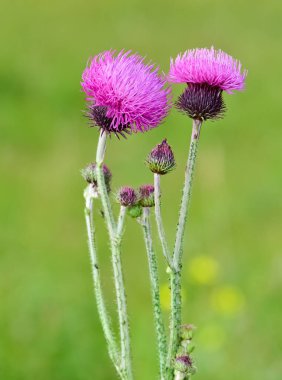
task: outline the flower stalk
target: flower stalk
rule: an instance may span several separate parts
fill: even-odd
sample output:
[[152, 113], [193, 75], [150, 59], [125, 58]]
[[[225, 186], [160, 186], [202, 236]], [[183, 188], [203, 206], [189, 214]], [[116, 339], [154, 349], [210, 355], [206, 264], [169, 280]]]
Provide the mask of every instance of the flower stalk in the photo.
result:
[[96, 156], [98, 189], [101, 199], [106, 222], [108, 229], [110, 241], [110, 245], [112, 254], [112, 262], [116, 294], [120, 336], [121, 352], [121, 357], [122, 379], [127, 380], [131, 380], [132, 378], [130, 344], [129, 323], [127, 311], [127, 306], [125, 289], [123, 276], [120, 250], [121, 246], [121, 239], [122, 227], [124, 219], [124, 209], [119, 221], [119, 230], [117, 230], [117, 226], [114, 218], [112, 209], [103, 174], [102, 168], [106, 146], [106, 133], [101, 131], [100, 137], [98, 143]]
[[169, 249], [166, 238], [161, 213], [161, 195], [160, 178], [160, 174], [156, 173], [154, 173], [154, 184], [155, 192], [154, 190], [155, 206], [155, 214], [156, 222], [158, 230], [159, 238], [162, 246], [162, 250], [165, 258], [169, 267], [171, 268], [172, 266], [171, 253], [170, 255]]
[[183, 190], [180, 210], [175, 243], [173, 257], [174, 268], [178, 271], [181, 269], [181, 262], [183, 250], [183, 242], [184, 232], [188, 215], [188, 210], [192, 192], [192, 185], [195, 166], [196, 163], [197, 151], [200, 136], [201, 122], [198, 120], [193, 120], [192, 132], [189, 152], [185, 172], [185, 180]]
[[181, 275], [182, 261], [184, 233], [192, 191], [192, 185], [197, 153], [198, 144], [200, 135], [201, 122], [197, 120], [193, 120], [192, 132], [190, 146], [187, 163], [185, 171], [185, 178], [181, 203], [180, 210], [173, 256], [173, 264], [170, 281], [171, 287], [171, 315], [170, 336], [167, 363], [168, 378], [170, 379], [173, 373], [172, 367], [174, 358], [175, 358], [179, 345], [180, 337], [181, 315]]
[[153, 247], [151, 230], [150, 221], [150, 207], [144, 207], [143, 212], [142, 225], [148, 261], [151, 286], [153, 309], [154, 317], [156, 329], [158, 350], [160, 367], [160, 376], [162, 380], [166, 379], [165, 378], [165, 372], [167, 349], [166, 334], [161, 310], [160, 299], [160, 295], [158, 273], [157, 261], [155, 253]]
[[[85, 217], [87, 230], [88, 242], [92, 271], [94, 290], [96, 298], [97, 308], [102, 327], [106, 341], [107, 342], [109, 355], [114, 365], [119, 373], [121, 373], [120, 362], [120, 355], [114, 335], [109, 317], [107, 313], [106, 307], [102, 290], [98, 261], [96, 248], [95, 241], [95, 231], [93, 219], [93, 203], [94, 199], [90, 196], [86, 197], [85, 213]], [[87, 191], [86, 194], [90, 194]]]

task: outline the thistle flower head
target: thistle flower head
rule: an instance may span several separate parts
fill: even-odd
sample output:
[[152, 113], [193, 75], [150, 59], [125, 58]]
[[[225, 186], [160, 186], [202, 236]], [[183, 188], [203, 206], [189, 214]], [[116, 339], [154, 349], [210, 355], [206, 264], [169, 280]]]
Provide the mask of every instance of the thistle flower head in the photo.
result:
[[[88, 183], [93, 185], [93, 187], [97, 188], [98, 186], [97, 182], [97, 178], [96, 163], [90, 163], [90, 164], [85, 167], [85, 168], [81, 170], [81, 173], [83, 177]], [[103, 168], [102, 166], [106, 187], [107, 187], [107, 191], [110, 192], [110, 186], [112, 175], [112, 174], [108, 167], [104, 164], [103, 163]]]
[[231, 94], [234, 90], [243, 90], [244, 88], [247, 71], [241, 71], [241, 63], [226, 53], [220, 50], [216, 50], [212, 47], [209, 49], [205, 48], [189, 50], [185, 51], [183, 54], [179, 54], [175, 60], [171, 59], [171, 65], [169, 75], [169, 81], [176, 83], [184, 83], [207, 84], [213, 87], [216, 87]]
[[129, 187], [122, 187], [118, 192], [117, 197], [118, 201], [121, 205], [126, 207], [130, 206], [134, 206], [137, 202], [138, 198], [136, 192], [133, 188]]
[[165, 88], [166, 81], [158, 75], [158, 68], [155, 68], [153, 64], [146, 65], [143, 58], [136, 54], [132, 54], [122, 51], [116, 55], [114, 51], [105, 51], [92, 59], [84, 71], [82, 77], [82, 88], [85, 93], [90, 104], [88, 115], [95, 125], [99, 127], [105, 132], [118, 134], [124, 131], [142, 132], [158, 126], [166, 116], [170, 108], [170, 88]]
[[235, 90], [243, 90], [244, 88], [247, 71], [242, 71], [240, 62], [221, 50], [215, 50], [213, 47], [209, 49], [196, 49], [190, 50], [178, 55], [176, 59], [171, 61], [171, 65], [168, 77], [171, 82], [180, 83], [187, 83], [188, 86], [180, 96], [176, 103], [176, 107], [193, 119], [202, 121], [210, 119], [217, 119], [222, 117], [226, 109], [221, 92], [225, 91], [230, 94]]
[[158, 174], [163, 175], [169, 172], [174, 169], [175, 165], [175, 161], [173, 152], [169, 144], [168, 144], [166, 139], [164, 139], [161, 144], [159, 144], [151, 151], [146, 160], [146, 162], [149, 168], [153, 173], [157, 173]]
[[144, 207], [152, 207], [155, 205], [154, 198], [154, 186], [152, 185], [143, 185], [139, 187], [139, 201], [141, 206]]

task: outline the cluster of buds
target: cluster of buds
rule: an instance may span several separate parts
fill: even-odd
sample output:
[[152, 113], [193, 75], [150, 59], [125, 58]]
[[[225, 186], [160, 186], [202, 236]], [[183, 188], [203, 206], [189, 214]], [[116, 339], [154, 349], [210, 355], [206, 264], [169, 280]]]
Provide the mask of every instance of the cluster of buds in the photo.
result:
[[[81, 173], [83, 177], [88, 183], [92, 185], [92, 187], [96, 192], [98, 188], [97, 177], [97, 172], [96, 163], [90, 163], [90, 164], [85, 167], [85, 168], [81, 170]], [[112, 176], [111, 172], [108, 167], [104, 164], [103, 165], [102, 169], [103, 171], [105, 183], [108, 193], [111, 191], [110, 183], [111, 183]]]
[[154, 207], [154, 186], [150, 185], [141, 185], [137, 191], [131, 187], [126, 186], [119, 189], [116, 197], [118, 202], [122, 206], [127, 207], [128, 213], [131, 217], [136, 218], [141, 216], [143, 207]]
[[181, 326], [181, 343], [177, 355], [175, 359], [175, 371], [181, 372], [186, 376], [195, 374], [197, 370], [196, 365], [195, 367], [194, 361], [191, 354], [194, 350], [195, 346], [191, 343], [195, 329], [195, 325], [187, 324]]

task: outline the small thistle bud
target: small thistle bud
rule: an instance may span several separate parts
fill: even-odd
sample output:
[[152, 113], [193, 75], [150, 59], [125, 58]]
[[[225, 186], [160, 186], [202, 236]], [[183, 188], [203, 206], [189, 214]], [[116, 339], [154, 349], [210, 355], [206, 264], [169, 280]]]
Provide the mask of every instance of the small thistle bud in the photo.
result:
[[162, 175], [166, 174], [175, 168], [175, 161], [173, 152], [169, 144], [168, 144], [166, 139], [164, 139], [161, 144], [159, 144], [152, 150], [148, 156], [146, 161], [147, 165], [152, 172], [155, 173]]
[[152, 207], [155, 205], [154, 198], [154, 186], [152, 185], [142, 185], [141, 187], [140, 185], [139, 191], [140, 201], [139, 201], [141, 206], [144, 207]]
[[192, 324], [185, 324], [181, 326], [181, 339], [184, 340], [191, 340], [193, 338], [194, 332], [196, 329], [196, 327]]
[[136, 192], [133, 188], [129, 187], [123, 187], [118, 191], [117, 198], [118, 202], [123, 206], [127, 207], [130, 206], [134, 206], [137, 202], [138, 198]]
[[[86, 168], [81, 170], [81, 173], [83, 177], [88, 183], [93, 185], [96, 189], [98, 187], [97, 182], [96, 163], [92, 163], [88, 165], [87, 166]], [[107, 186], [107, 191], [110, 192], [110, 184], [112, 176], [112, 175], [108, 167], [104, 164], [103, 165], [103, 172], [105, 180], [106, 188]]]
[[132, 206], [129, 206], [127, 209], [128, 214], [133, 218], [137, 218], [141, 216], [142, 214], [142, 206], [140, 204], [136, 204]]
[[177, 356], [175, 360], [175, 370], [186, 374], [191, 373], [190, 371], [193, 366], [193, 362], [191, 357], [188, 355], [180, 355], [182, 356]]

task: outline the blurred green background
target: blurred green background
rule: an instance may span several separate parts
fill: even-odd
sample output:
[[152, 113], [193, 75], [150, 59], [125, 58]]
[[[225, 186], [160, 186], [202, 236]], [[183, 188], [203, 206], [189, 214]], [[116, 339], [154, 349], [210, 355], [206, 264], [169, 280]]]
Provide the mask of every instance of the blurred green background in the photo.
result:
[[[197, 348], [195, 355], [199, 369], [196, 380], [280, 380], [282, 375], [281, 349], [282, 345], [281, 317], [282, 266], [281, 245], [281, 139], [282, 135], [279, 123], [281, 108], [281, 23], [282, 1], [181, 0], [59, 1], [17, 1], [5, 0], [1, 2], [0, 123], [1, 212], [0, 293], [0, 378], [4, 380], [109, 380], [115, 378], [115, 373], [109, 360], [96, 311], [86, 241], [82, 193], [85, 185], [79, 173], [80, 168], [94, 159], [98, 134], [96, 129], [89, 128], [82, 112], [85, 107], [84, 97], [80, 89], [81, 74], [90, 56], [109, 48], [131, 49], [157, 62], [164, 71], [168, 70], [170, 57], [188, 48], [216, 46], [240, 59], [249, 72], [246, 92], [224, 97], [229, 109], [224, 120], [205, 124], [202, 131], [198, 161], [184, 259], [184, 321], [193, 323], [198, 327], [195, 341]], [[114, 138], [109, 142], [106, 161], [113, 173], [113, 185], [115, 189], [124, 184], [138, 185], [152, 182], [151, 173], [144, 167], [144, 159], [152, 147], [166, 136], [175, 151], [177, 170], [163, 178], [163, 210], [168, 238], [172, 247], [191, 128], [191, 121], [173, 110], [166, 122], [157, 129], [119, 141]], [[158, 370], [155, 349], [147, 265], [140, 227], [128, 218], [123, 251], [136, 379], [156, 379]], [[115, 317], [115, 306], [108, 246], [104, 223], [97, 210], [100, 259], [105, 290], [111, 315]], [[161, 267], [162, 304], [167, 317], [169, 292], [163, 263]], [[174, 97], [181, 91], [181, 86], [174, 86]], [[160, 246], [156, 239], [155, 245], [161, 262]]]

